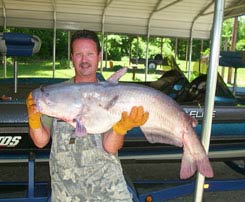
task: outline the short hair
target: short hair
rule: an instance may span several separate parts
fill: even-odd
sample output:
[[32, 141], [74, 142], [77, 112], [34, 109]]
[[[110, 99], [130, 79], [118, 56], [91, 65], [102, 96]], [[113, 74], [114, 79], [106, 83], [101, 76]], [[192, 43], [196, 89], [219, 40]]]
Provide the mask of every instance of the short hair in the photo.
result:
[[78, 30], [80, 31], [76, 31], [72, 36], [71, 38], [70, 49], [71, 47], [71, 52], [73, 52], [73, 42], [77, 39], [89, 39], [93, 40], [96, 44], [98, 53], [102, 52], [101, 51], [101, 48], [98, 36], [97, 35], [94, 31], [88, 30]]

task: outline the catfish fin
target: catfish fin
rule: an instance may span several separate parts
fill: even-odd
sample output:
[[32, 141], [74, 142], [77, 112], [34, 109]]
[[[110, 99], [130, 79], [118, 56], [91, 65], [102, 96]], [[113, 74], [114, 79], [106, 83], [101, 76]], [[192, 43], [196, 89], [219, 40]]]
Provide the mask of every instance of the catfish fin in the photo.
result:
[[87, 133], [86, 129], [82, 123], [77, 119], [72, 120], [75, 122], [76, 122], [75, 135], [81, 137], [85, 136], [86, 134], [87, 136]]
[[104, 108], [107, 110], [108, 110], [115, 105], [119, 97], [117, 94], [116, 96], [115, 96], [108, 102]]
[[[108, 103], [94, 103], [94, 99], [89, 103], [93, 107], [91, 107], [86, 104], [85, 103], [82, 110], [76, 115], [75, 120], [77, 124], [76, 125], [76, 129], [78, 134], [81, 134], [80, 136], [86, 135], [88, 133], [103, 133], [107, 131], [111, 128], [112, 125], [110, 120], [113, 120], [113, 116], [115, 116], [107, 111], [113, 106], [114, 106], [118, 98], [116, 95], [115, 97], [111, 99]], [[104, 130], [97, 130], [97, 127], [94, 126], [100, 123], [100, 127], [99, 128]], [[98, 131], [96, 132], [92, 132], [91, 129], [94, 131]]]
[[123, 68], [122, 68], [117, 71], [108, 78], [107, 81], [114, 83], [118, 83], [119, 79], [127, 72], [127, 68], [125, 67]]
[[184, 146], [183, 145], [182, 142], [177, 139], [172, 138], [167, 136], [168, 135], [163, 135], [163, 134], [159, 132], [161, 131], [157, 131], [153, 129], [150, 131], [149, 131], [142, 127], [140, 127], [145, 136], [146, 139], [151, 143], [161, 143], [173, 145], [180, 147]]
[[197, 119], [196, 119], [188, 114], [186, 114], [186, 117], [188, 121], [192, 126], [194, 129], [198, 124], [198, 123]]

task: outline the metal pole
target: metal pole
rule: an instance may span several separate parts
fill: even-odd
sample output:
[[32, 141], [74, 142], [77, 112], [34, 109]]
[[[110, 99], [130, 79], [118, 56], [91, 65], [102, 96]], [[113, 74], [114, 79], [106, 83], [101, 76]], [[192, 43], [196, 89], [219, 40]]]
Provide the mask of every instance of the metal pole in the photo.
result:
[[71, 52], [71, 48], [70, 47], [71, 43], [70, 45], [71, 40], [70, 42], [71, 38], [71, 33], [69, 29], [68, 33], [68, 37], [67, 35], [68, 41], [68, 50], [67, 57], [68, 65], [67, 63], [68, 67], [69, 68], [70, 68], [70, 64]]
[[[227, 51], [228, 47], [228, 40], [227, 38], [224, 42], [224, 46], [223, 44], [224, 48], [224, 51]], [[225, 80], [225, 67], [223, 66], [222, 68], [221, 75], [224, 80]]]
[[105, 53], [105, 60], [104, 58], [105, 62], [105, 68], [107, 68], [108, 57], [107, 50], [108, 46], [107, 48], [107, 35], [106, 35], [104, 40], [105, 48], [104, 55]]
[[178, 50], [178, 38], [175, 38], [175, 60], [177, 60]]
[[55, 68], [56, 56], [56, 19], [54, 22], [53, 37], [53, 78], [55, 78], [55, 72], [56, 66]]
[[[232, 33], [232, 39], [231, 44], [230, 51], [235, 51], [235, 47], [237, 39], [238, 22], [238, 17], [236, 17], [238, 16], [234, 17], [234, 21]], [[232, 83], [232, 77], [233, 69], [234, 68], [230, 67], [228, 69], [228, 74], [227, 83], [233, 84]]]
[[234, 77], [234, 79], [233, 90], [232, 90], [234, 97], [236, 94], [237, 80], [237, 69], [239, 68], [235, 68]]
[[[207, 83], [205, 98], [205, 104], [203, 124], [202, 137], [202, 142], [204, 147], [207, 152], [209, 151], [209, 148], [211, 132], [212, 116], [214, 105], [214, 100], [216, 88], [217, 80], [217, 70], [219, 62], [220, 45], [221, 35], [222, 24], [223, 20], [224, 6], [224, 0], [215, 0], [215, 9], [213, 21], [213, 29], [211, 41], [212, 41], [211, 46], [210, 60], [209, 63]], [[203, 188], [205, 177], [199, 173], [197, 175], [195, 194], [195, 202], [200, 202], [202, 201], [203, 193]]]
[[17, 93], [18, 85], [18, 72], [17, 61], [15, 57], [14, 60], [14, 93]]
[[35, 180], [35, 156], [34, 152], [30, 152], [28, 162], [28, 198], [33, 198], [35, 194], [35, 182], [34, 184]]
[[101, 56], [100, 71], [102, 74], [103, 70], [103, 63], [104, 57], [103, 59], [104, 51], [104, 42], [105, 38], [104, 40], [105, 30], [105, 21], [107, 9], [108, 9], [113, 0], [106, 0], [105, 2], [105, 6], [103, 11], [101, 25]]
[[104, 53], [104, 31], [105, 17], [105, 12], [104, 12], [102, 20], [102, 24], [101, 39], [101, 57], [100, 70], [101, 74], [103, 71], [103, 67]]
[[138, 63], [139, 49], [139, 37], [137, 34], [137, 41], [136, 54], [136, 64], [138, 67]]
[[212, 1], [206, 5], [194, 18], [192, 22], [190, 30], [189, 43], [189, 56], [188, 71], [188, 78], [190, 81], [190, 73], [192, 58], [192, 49], [193, 37], [194, 25], [197, 19], [201, 16], [213, 5], [213, 1]]
[[193, 30], [192, 29], [190, 33], [189, 46], [189, 53], [188, 68], [187, 77], [190, 82], [190, 73], [191, 69], [192, 55], [192, 48], [193, 38], [192, 34]]
[[129, 49], [129, 61], [128, 66], [130, 67], [131, 66], [132, 52], [132, 48], [133, 38], [134, 40], [133, 36], [128, 36], [129, 42], [130, 40]]
[[5, 54], [3, 57], [4, 74], [4, 78], [7, 78], [7, 59]]
[[[6, 11], [5, 2], [6, 1], [2, 0], [3, 10], [3, 32], [6, 32]], [[7, 76], [7, 64], [6, 55], [3, 56], [3, 60], [4, 74], [4, 78], [8, 77]]]
[[[157, 12], [162, 10], [174, 4], [179, 1], [179, 0], [176, 0], [176, 1], [166, 5], [166, 6], [163, 7], [159, 9], [159, 7], [161, 3], [164, 0], [158, 0], [157, 4], [156, 4], [154, 9], [151, 13], [148, 20], [147, 33], [147, 39], [146, 54], [145, 69], [145, 81], [147, 81], [148, 67], [148, 63], [150, 62], [148, 62], [149, 46], [150, 31], [151, 25], [151, 21], [153, 17], [153, 15]], [[183, 0], [180, 0], [181, 1]]]
[[198, 68], [199, 72], [198, 72], [200, 75], [201, 71], [201, 60], [203, 48], [204, 42], [205, 41], [201, 40], [201, 47], [199, 61], [199, 70]]
[[149, 47], [149, 41], [150, 33], [150, 29], [148, 26], [147, 37], [146, 51], [146, 55], [145, 68], [145, 81], [147, 81], [148, 67], [148, 61]]
[[56, 54], [56, 0], [53, 0], [53, 11], [54, 9], [53, 18], [54, 23], [53, 32], [53, 78], [55, 78], [55, 70]]
[[186, 73], [188, 70], [188, 58], [189, 44], [187, 39], [186, 44], [185, 56], [186, 66]]

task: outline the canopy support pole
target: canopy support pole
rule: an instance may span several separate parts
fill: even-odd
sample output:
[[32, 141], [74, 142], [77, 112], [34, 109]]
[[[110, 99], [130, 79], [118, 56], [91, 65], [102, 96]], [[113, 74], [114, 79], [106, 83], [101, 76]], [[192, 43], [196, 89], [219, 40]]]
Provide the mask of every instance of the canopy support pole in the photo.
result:
[[15, 56], [14, 59], [14, 93], [17, 93], [18, 89], [18, 69], [17, 60]]
[[71, 54], [71, 46], [70, 48], [71, 44], [71, 32], [72, 31], [68, 30], [67, 35], [68, 42], [68, 46], [67, 61], [68, 61], [67, 64], [67, 68], [71, 68], [70, 64]]
[[138, 64], [139, 52], [139, 35], [137, 35], [137, 40], [136, 53], [136, 65], [138, 68]]
[[145, 68], [145, 81], [147, 81], [148, 69], [148, 62], [149, 64], [148, 59], [149, 49], [149, 45], [150, 31], [150, 23], [148, 23], [147, 37], [146, 52]]
[[103, 70], [103, 62], [104, 56], [103, 58], [104, 52], [104, 46], [105, 36], [104, 38], [105, 22], [106, 12], [108, 8], [112, 2], [114, 0], [106, 0], [105, 6], [103, 11], [101, 25], [101, 56], [100, 71], [102, 74]]
[[193, 36], [192, 35], [193, 29], [191, 29], [189, 40], [189, 54], [188, 59], [189, 57], [188, 62], [188, 68], [187, 77], [190, 82], [190, 76], [191, 68], [192, 54], [192, 48]]
[[[203, 125], [202, 134], [202, 141], [204, 148], [207, 152], [208, 154], [209, 149], [211, 132], [212, 118], [213, 111], [214, 105], [214, 99], [216, 90], [217, 78], [217, 73], [219, 62], [220, 45], [222, 26], [224, 10], [224, 0], [215, 0], [215, 9], [213, 21], [213, 29], [211, 41], [211, 49], [209, 65], [208, 71], [207, 86], [206, 90], [205, 99], [204, 117], [202, 127]], [[198, 172], [197, 176], [195, 192], [195, 202], [201, 202], [202, 200], [205, 177], [199, 173]]]
[[215, 2], [211, 1], [208, 5], [199, 12], [197, 16], [195, 16], [192, 22], [190, 30], [189, 41], [189, 55], [188, 68], [187, 77], [189, 81], [190, 79], [190, 71], [191, 67], [192, 55], [192, 47], [193, 37], [193, 33], [194, 25], [196, 21], [200, 16], [204, 15], [205, 11], [210, 8], [210, 6]]
[[176, 36], [175, 41], [175, 51], [174, 49], [175, 55], [175, 59], [177, 62], [178, 54], [178, 38]]
[[53, 18], [54, 18], [53, 21], [54, 22], [53, 27], [53, 68], [52, 66], [53, 72], [53, 78], [55, 78], [55, 72], [56, 66], [55, 68], [56, 56], [56, 4], [55, 0], [53, 0], [53, 11], [54, 9]]
[[[3, 32], [7, 31], [6, 30], [6, 12], [5, 1], [3, 0], [2, 1], [3, 9], [2, 7], [3, 11]], [[3, 77], [6, 78], [7, 78], [7, 64], [6, 55], [3, 56], [3, 61], [4, 73]]]
[[160, 7], [160, 6], [163, 1], [164, 0], [158, 0], [158, 1], [154, 9], [151, 13], [148, 20], [147, 33], [147, 38], [146, 53], [145, 70], [145, 81], [147, 81], [148, 67], [148, 62], [149, 46], [150, 30], [151, 26], [151, 22], [152, 18], [155, 13], [163, 10], [169, 7], [182, 1], [184, 0], [176, 0], [162, 7]]

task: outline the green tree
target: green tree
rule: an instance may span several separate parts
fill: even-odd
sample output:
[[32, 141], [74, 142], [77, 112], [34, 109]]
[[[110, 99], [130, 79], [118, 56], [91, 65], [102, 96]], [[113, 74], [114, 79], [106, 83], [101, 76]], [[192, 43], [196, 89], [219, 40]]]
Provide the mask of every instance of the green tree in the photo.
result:
[[[224, 46], [227, 45], [227, 51], [228, 49], [229, 51], [231, 46], [232, 40], [232, 35], [234, 20], [234, 18], [229, 18], [223, 22], [222, 31], [222, 39], [221, 48], [222, 50], [226, 49]], [[244, 44], [245, 34], [245, 17], [243, 16], [239, 16], [241, 17], [238, 17], [237, 39], [236, 44], [236, 50], [244, 50], [245, 42]]]
[[107, 46], [106, 44], [107, 48], [108, 60], [114, 60], [118, 61], [121, 60], [121, 49], [122, 41], [120, 36], [118, 35], [107, 35], [106, 40]]
[[231, 46], [232, 33], [233, 21], [234, 21], [233, 18], [229, 18], [231, 19], [228, 19], [223, 22], [222, 29], [222, 34], [221, 41], [222, 39], [221, 46], [221, 50], [227, 50], [225, 49], [229, 50]]
[[236, 49], [241, 51], [245, 51], [245, 16], [242, 16], [238, 18], [238, 34], [237, 38], [238, 38], [236, 45]]

